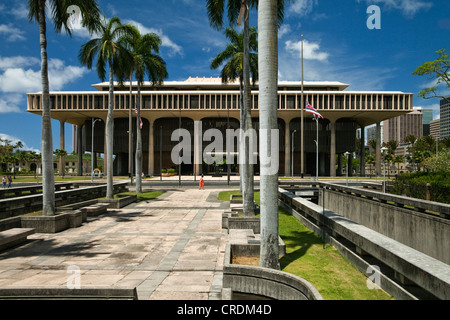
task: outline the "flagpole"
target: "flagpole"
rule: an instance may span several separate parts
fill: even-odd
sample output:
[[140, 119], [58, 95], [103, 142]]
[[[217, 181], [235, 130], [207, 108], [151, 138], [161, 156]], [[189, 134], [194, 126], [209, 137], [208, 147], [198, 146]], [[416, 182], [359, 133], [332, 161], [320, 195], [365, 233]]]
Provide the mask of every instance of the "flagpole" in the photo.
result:
[[318, 182], [318, 178], [319, 164], [319, 128], [318, 130], [319, 124], [319, 117], [316, 116], [315, 118], [316, 122], [316, 182]]
[[301, 36], [301, 131], [301, 152], [300, 150], [301, 156], [301, 178], [305, 177], [304, 176], [304, 81], [303, 60], [303, 33]]

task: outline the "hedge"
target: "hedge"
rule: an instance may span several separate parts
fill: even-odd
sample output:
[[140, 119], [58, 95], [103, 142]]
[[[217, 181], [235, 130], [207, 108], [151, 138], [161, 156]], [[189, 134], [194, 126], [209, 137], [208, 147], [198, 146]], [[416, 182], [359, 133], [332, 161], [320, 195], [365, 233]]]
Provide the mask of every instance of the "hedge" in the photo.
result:
[[403, 173], [397, 176], [392, 187], [389, 191], [394, 194], [400, 195], [404, 195], [415, 198], [426, 199], [426, 186], [429, 182], [431, 186], [431, 201], [433, 201], [450, 204], [450, 173], [446, 172], [416, 172], [414, 173]]

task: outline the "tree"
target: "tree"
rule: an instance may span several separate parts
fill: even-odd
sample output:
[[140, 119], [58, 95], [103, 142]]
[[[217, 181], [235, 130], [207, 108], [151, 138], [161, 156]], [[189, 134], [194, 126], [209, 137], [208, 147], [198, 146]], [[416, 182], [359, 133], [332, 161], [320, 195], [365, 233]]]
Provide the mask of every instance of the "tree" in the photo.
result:
[[86, 66], [90, 69], [92, 69], [95, 57], [97, 57], [96, 68], [99, 78], [105, 81], [106, 75], [106, 68], [109, 67], [109, 84], [108, 109], [105, 134], [106, 146], [107, 180], [107, 190], [106, 199], [112, 199], [114, 194], [113, 187], [113, 153], [114, 123], [114, 74], [122, 69], [120, 63], [131, 60], [131, 55], [127, 60], [123, 57], [128, 54], [126, 49], [117, 41], [122, 37], [128, 35], [132, 36], [135, 32], [135, 28], [129, 25], [123, 25], [118, 17], [114, 17], [108, 20], [104, 18], [98, 22], [98, 38], [92, 39], [81, 47], [79, 54], [79, 59], [82, 65]]
[[259, 69], [260, 136], [259, 150], [261, 163], [260, 167], [261, 173], [260, 179], [261, 223], [260, 248], [260, 266], [279, 270], [278, 213], [278, 166], [275, 173], [270, 168], [274, 161], [277, 161], [278, 151], [272, 149], [272, 140], [276, 138], [270, 135], [278, 129], [277, 118], [278, 83], [278, 28], [277, 19], [278, 8], [276, 1], [264, 0], [260, 0], [258, 10], [259, 49], [258, 51], [259, 57], [258, 61]]
[[60, 166], [60, 174], [63, 178], [65, 174], [65, 164], [64, 157], [68, 154], [66, 150], [62, 149], [58, 149], [55, 151], [55, 155], [59, 158]]
[[[226, 28], [224, 33], [226, 37], [230, 42], [227, 46], [211, 63], [211, 68], [216, 69], [225, 63], [221, 73], [222, 82], [225, 83], [239, 79], [240, 90], [241, 94], [240, 104], [241, 116], [241, 128], [243, 132], [252, 128], [252, 123], [250, 105], [250, 99], [245, 102], [247, 95], [250, 96], [250, 88], [245, 89], [245, 77], [244, 66], [249, 63], [249, 70], [252, 75], [252, 85], [254, 85], [258, 77], [258, 62], [257, 49], [258, 49], [256, 28], [254, 27], [249, 29], [248, 44], [250, 49], [248, 62], [245, 62], [245, 54], [246, 52], [244, 43], [245, 39], [245, 32], [238, 34], [233, 28]], [[253, 165], [250, 161], [250, 149], [252, 136], [249, 134], [249, 140], [241, 143], [240, 147], [245, 159], [241, 167], [243, 178], [241, 181], [243, 194], [243, 215], [250, 216], [254, 215], [254, 198]]]
[[[159, 47], [162, 43], [160, 38], [157, 34], [152, 33], [141, 35], [136, 27], [131, 27], [135, 29], [133, 33], [125, 35], [119, 39], [119, 44], [123, 47], [127, 49], [127, 54], [123, 58], [122, 69], [118, 72], [121, 74], [120, 78], [124, 78], [130, 74], [130, 83], [132, 80], [132, 75], [134, 71], [137, 82], [138, 91], [136, 104], [137, 122], [136, 155], [136, 193], [142, 193], [142, 180], [141, 176], [142, 170], [142, 148], [141, 119], [140, 112], [141, 90], [141, 86], [144, 80], [146, 74], [153, 85], [160, 84], [168, 77], [165, 61], [159, 55]], [[127, 58], [132, 58], [128, 62]]]
[[46, 12], [51, 13], [51, 17], [56, 32], [60, 33], [63, 29], [71, 36], [71, 30], [69, 20], [69, 7], [74, 4], [80, 9], [82, 26], [90, 32], [96, 31], [96, 22], [100, 14], [96, 0], [74, 0], [70, 1], [50, 0], [28, 0], [28, 17], [31, 22], [37, 22], [39, 27], [41, 55], [41, 71], [42, 93], [42, 134], [41, 138], [42, 158], [43, 180], [42, 192], [43, 194], [43, 216], [53, 216], [55, 213], [55, 205], [54, 182], [53, 157], [52, 135], [50, 111], [49, 83], [48, 74], [48, 63], [46, 29]]
[[[229, 25], [232, 26], [236, 24], [239, 18], [244, 19], [243, 61], [243, 91], [241, 91], [241, 131], [247, 131], [252, 129], [250, 79], [250, 48], [249, 43], [250, 39], [249, 14], [249, 9], [258, 7], [258, 0], [206, 0], [207, 11], [210, 23], [213, 28], [220, 30], [223, 26], [225, 7], [227, 7], [227, 12]], [[250, 139], [241, 144], [241, 149], [240, 153], [243, 154], [245, 160], [241, 166], [242, 172], [241, 187], [243, 194], [243, 209], [245, 215], [254, 215], [254, 173], [252, 164], [248, 163], [250, 158], [249, 151], [252, 141], [250, 136]], [[285, 0], [277, 0], [277, 26], [280, 26], [284, 17], [284, 4]]]
[[418, 96], [427, 99], [436, 98], [436, 97], [444, 99], [450, 103], [450, 98], [439, 94], [438, 89], [439, 84], [444, 83], [446, 84], [447, 88], [450, 88], [450, 75], [449, 71], [450, 67], [450, 55], [446, 53], [446, 49], [441, 49], [435, 52], [439, 55], [437, 59], [433, 61], [428, 61], [423, 64], [416, 69], [412, 74], [420, 76], [426, 75], [432, 79], [436, 79], [436, 85], [432, 87], [423, 89], [419, 92]]
[[[241, 88], [241, 99], [240, 114], [241, 132], [247, 132], [252, 128], [251, 107], [250, 102], [251, 98], [250, 85], [250, 68], [249, 25], [249, 6], [255, 7], [258, 1], [248, 0], [227, 0], [227, 9], [229, 24], [232, 26], [238, 23], [238, 18], [243, 17], [244, 23], [243, 39], [242, 76], [240, 79], [243, 84], [243, 88]], [[249, 161], [250, 157], [249, 152], [252, 138], [249, 134], [249, 139], [241, 142], [240, 152], [241, 156], [241, 187], [243, 195], [243, 211], [246, 216], [254, 215], [254, 193], [253, 166]], [[226, 0], [207, 0], [207, 10], [211, 26], [218, 30], [223, 27], [223, 17], [225, 4]], [[242, 160], [242, 154], [244, 159]]]

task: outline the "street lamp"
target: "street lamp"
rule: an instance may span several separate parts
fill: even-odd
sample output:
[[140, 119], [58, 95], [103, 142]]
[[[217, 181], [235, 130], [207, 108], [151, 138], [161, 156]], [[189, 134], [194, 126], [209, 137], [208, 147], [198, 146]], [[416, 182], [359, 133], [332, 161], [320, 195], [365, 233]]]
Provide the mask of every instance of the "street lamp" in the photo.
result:
[[291, 143], [292, 147], [291, 148], [291, 176], [293, 179], [294, 173], [294, 136], [296, 132], [296, 130], [293, 130], [291, 136]]
[[93, 183], [94, 169], [94, 127], [96, 122], [99, 121], [103, 121], [100, 119], [96, 119], [92, 118], [92, 130], [91, 148], [91, 183]]
[[349, 163], [349, 159], [350, 151], [349, 153], [348, 151], [344, 153], [347, 159], [346, 175], [346, 184], [348, 187], [348, 177]]
[[381, 151], [383, 155], [383, 192], [386, 192], [386, 178], [385, 161], [385, 152], [389, 149], [385, 147], [383, 147], [382, 146]]

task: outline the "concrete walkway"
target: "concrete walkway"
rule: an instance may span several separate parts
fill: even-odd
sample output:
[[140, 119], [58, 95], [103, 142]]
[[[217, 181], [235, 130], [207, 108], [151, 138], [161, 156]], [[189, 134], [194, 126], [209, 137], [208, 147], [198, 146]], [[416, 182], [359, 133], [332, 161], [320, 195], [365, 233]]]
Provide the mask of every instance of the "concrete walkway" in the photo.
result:
[[36, 234], [29, 236], [30, 241], [23, 245], [0, 253], [0, 288], [47, 287], [58, 287], [65, 288], [73, 279], [71, 270], [79, 270], [81, 287], [137, 287], [138, 299], [173, 299], [182, 300], [195, 299], [200, 300], [221, 299], [222, 271], [227, 235], [222, 232], [221, 219], [225, 203], [216, 200], [219, 190], [177, 189], [172, 188], [158, 199], [133, 205], [122, 209], [109, 209], [107, 214], [91, 218], [79, 228], [70, 229], [54, 234]]

